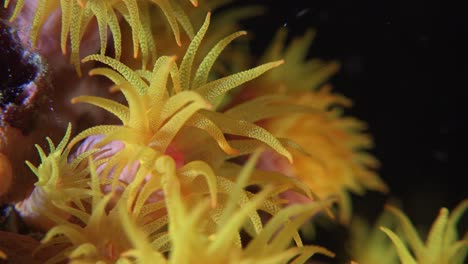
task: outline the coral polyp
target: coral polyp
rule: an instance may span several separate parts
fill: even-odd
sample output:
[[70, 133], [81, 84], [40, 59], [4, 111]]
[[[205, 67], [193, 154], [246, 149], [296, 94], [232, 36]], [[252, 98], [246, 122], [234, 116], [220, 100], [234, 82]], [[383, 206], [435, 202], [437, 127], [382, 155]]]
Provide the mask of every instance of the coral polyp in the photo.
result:
[[466, 232], [460, 241], [458, 234], [456, 225], [467, 209], [468, 207], [468, 200], [464, 200], [449, 214], [448, 208], [441, 208], [437, 217], [433, 223], [428, 233], [425, 243], [421, 239], [411, 222], [405, 214], [396, 208], [389, 206], [387, 208], [398, 220], [404, 233], [405, 240], [411, 249], [412, 254], [409, 249], [399, 236], [385, 226], [379, 227], [392, 241], [402, 263], [419, 263], [423, 264], [438, 263], [463, 263], [468, 253], [468, 238]]
[[[69, 0], [63, 1], [37, 0], [35, 4], [35, 14], [31, 24], [30, 40], [33, 46], [36, 44], [38, 37], [46, 22], [54, 13], [61, 12], [61, 22], [60, 45], [63, 53], [67, 53], [67, 42], [70, 41], [71, 53], [70, 58], [80, 76], [81, 75], [80, 60], [80, 44], [94, 16], [96, 20], [100, 39], [100, 52], [103, 56], [107, 51], [108, 33], [108, 28], [112, 34], [114, 46], [115, 59], [120, 59], [122, 52], [122, 41], [128, 41], [122, 38], [121, 25], [121, 20], [125, 20], [131, 28], [131, 40], [133, 44], [133, 56], [137, 58], [140, 49], [142, 54], [142, 65], [146, 66], [155, 55], [156, 49], [154, 38], [148, 37], [152, 35], [149, 11], [151, 3], [159, 6], [166, 17], [173, 32], [177, 44], [181, 46], [179, 22], [190, 37], [193, 38], [193, 29], [189, 19], [177, 1], [138, 1], [134, 0], [114, 1], [88, 0]], [[25, 0], [19, 0], [16, 4], [10, 19], [11, 22], [19, 15], [25, 4]], [[4, 6], [9, 7], [10, 0], [5, 0]], [[194, 6], [198, 5], [198, 1], [190, 1]]]
[[[295, 152], [294, 163], [268, 163], [264, 169], [281, 171], [306, 183], [320, 198], [338, 197], [339, 215], [342, 223], [348, 223], [352, 215], [351, 202], [348, 192], [363, 194], [366, 189], [386, 192], [387, 188], [374, 171], [379, 167], [379, 160], [364, 151], [374, 146], [371, 137], [363, 132], [368, 128], [365, 123], [355, 118], [343, 116], [343, 108], [351, 106], [352, 102], [347, 98], [339, 94], [333, 93], [330, 85], [325, 84], [326, 80], [338, 69], [339, 65], [335, 62], [326, 62], [316, 59], [306, 60], [306, 54], [314, 35], [312, 31], [307, 31], [303, 37], [293, 39], [289, 45], [285, 47], [286, 30], [280, 30], [270, 46], [263, 55], [262, 61], [284, 58], [286, 62], [284, 66], [273, 69], [252, 82], [244, 93], [248, 96], [257, 97], [254, 101], [272, 93], [280, 94], [289, 97], [289, 103], [296, 107], [312, 107], [316, 111], [298, 111], [294, 114], [283, 116], [272, 116], [273, 110], [268, 111], [269, 115], [260, 118], [249, 113], [245, 115], [246, 120], [261, 121], [262, 126], [277, 136], [291, 139], [300, 145], [307, 154]], [[266, 104], [275, 102], [271, 100], [262, 102]], [[265, 159], [272, 159], [271, 154]]]
[[40, 165], [36, 167], [27, 160], [26, 163], [37, 177], [38, 181], [35, 184], [35, 188], [28, 198], [17, 204], [17, 208], [25, 221], [38, 228], [45, 230], [49, 229], [54, 223], [50, 221], [60, 222], [64, 214], [68, 215], [68, 213], [62, 209], [72, 204], [79, 208], [84, 208], [82, 200], [92, 196], [88, 187], [89, 175], [89, 170], [87, 161], [88, 157], [97, 152], [97, 149], [92, 150], [82, 153], [70, 162], [68, 161], [69, 151], [66, 147], [70, 138], [71, 130], [71, 126], [69, 125], [65, 135], [61, 142], [56, 147], [48, 137], [50, 153], [47, 155], [40, 146], [36, 145], [41, 161]]
[[[83, 61], [96, 60], [104, 63], [115, 69], [99, 68], [94, 69], [89, 73], [105, 75], [115, 83], [114, 89], [119, 89], [125, 96], [128, 103], [128, 107], [108, 99], [102, 98], [83, 96], [75, 98], [73, 102], [87, 102], [103, 108], [117, 116], [122, 122], [122, 126], [113, 125], [92, 127], [82, 132], [72, 140], [71, 145], [91, 135], [102, 134], [106, 136], [100, 144], [123, 138], [127, 149], [131, 145], [148, 146], [164, 154], [179, 131], [185, 127], [194, 127], [203, 130], [209, 134], [227, 154], [235, 154], [239, 151], [234, 149], [225, 138], [224, 133], [255, 139], [266, 144], [291, 160], [291, 156], [278, 139], [262, 128], [254, 124], [214, 110], [217, 104], [226, 92], [260, 75], [266, 71], [281, 64], [281, 61], [268, 63], [249, 70], [209, 82], [206, 79], [212, 64], [222, 49], [233, 37], [222, 40], [212, 51], [201, 64], [192, 80], [192, 65], [196, 51], [208, 27], [210, 15], [190, 45], [180, 65], [176, 64], [174, 57], [161, 56], [156, 62], [152, 72], [146, 71], [136, 72], [114, 59], [98, 55], [91, 55]], [[128, 155], [121, 154], [128, 160]]]

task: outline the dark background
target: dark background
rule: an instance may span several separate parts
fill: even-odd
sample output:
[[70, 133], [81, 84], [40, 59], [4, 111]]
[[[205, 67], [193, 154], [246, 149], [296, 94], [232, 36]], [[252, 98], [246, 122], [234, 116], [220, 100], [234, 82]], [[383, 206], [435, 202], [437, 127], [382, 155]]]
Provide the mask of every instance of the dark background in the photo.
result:
[[[468, 36], [467, 16], [461, 7], [424, 0], [398, 1], [348, 1], [344, 0], [306, 1], [291, 0], [285, 1], [238, 1], [242, 3], [258, 3], [269, 6], [269, 13], [249, 20], [244, 24], [257, 35], [252, 48], [260, 53], [279, 27], [286, 26], [294, 36], [311, 27], [317, 30], [318, 34], [310, 51], [311, 58], [336, 59], [342, 63], [341, 71], [330, 80], [337, 91], [351, 98], [355, 104], [347, 113], [366, 121], [375, 140], [376, 146], [373, 152], [383, 163], [379, 173], [392, 191], [387, 197], [373, 192], [364, 197], [355, 197], [354, 202], [355, 211], [373, 218], [379, 213], [388, 197], [400, 198], [404, 210], [417, 226], [429, 226], [435, 218], [440, 207], [452, 208], [468, 195], [466, 180], [467, 176], [466, 135], [467, 130], [465, 110], [467, 101], [461, 96], [467, 89], [468, 69], [463, 51], [468, 48], [468, 42], [462, 40]], [[461, 224], [466, 231], [466, 216]]]

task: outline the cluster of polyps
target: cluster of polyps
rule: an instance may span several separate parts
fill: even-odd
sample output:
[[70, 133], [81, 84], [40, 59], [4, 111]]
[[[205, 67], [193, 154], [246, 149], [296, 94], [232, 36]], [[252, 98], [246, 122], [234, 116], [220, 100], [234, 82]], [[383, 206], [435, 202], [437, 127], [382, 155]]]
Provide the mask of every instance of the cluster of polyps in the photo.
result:
[[[123, 94], [126, 104], [107, 96], [101, 97], [82, 94], [72, 99], [72, 103], [85, 103], [100, 107], [116, 117], [121, 124], [95, 123], [72, 138], [71, 125], [57, 146], [49, 139], [49, 155], [37, 145], [41, 162], [36, 166], [29, 162], [28, 166], [38, 179], [31, 195], [16, 205], [21, 215], [30, 225], [47, 232], [41, 249], [57, 243], [65, 246], [49, 262], [69, 261], [79, 263], [113, 262], [124, 263], [142, 262], [173, 263], [303, 263], [315, 253], [333, 256], [328, 250], [315, 246], [304, 246], [297, 231], [300, 226], [318, 212], [329, 209], [333, 202], [337, 202], [339, 219], [348, 224], [352, 213], [349, 192], [363, 194], [366, 189], [384, 191], [388, 190], [375, 173], [379, 161], [364, 151], [373, 146], [370, 137], [363, 133], [366, 125], [356, 119], [343, 117], [342, 108], [352, 105], [348, 99], [332, 92], [323, 82], [338, 69], [337, 63], [305, 59], [313, 34], [309, 32], [285, 48], [285, 32], [281, 30], [263, 56], [262, 65], [250, 68], [252, 56], [233, 50], [223, 52], [228, 45], [247, 32], [237, 31], [215, 42], [204, 55], [201, 47], [230, 27], [231, 18], [249, 15], [249, 9], [237, 11], [220, 19], [210, 27], [211, 12], [203, 15], [204, 20], [196, 21], [208, 6], [200, 4], [198, 13], [193, 11], [198, 1], [162, 1], [40, 0], [32, 1], [18, 0], [11, 18], [18, 18], [23, 23], [29, 19], [20, 13], [34, 9], [30, 33], [31, 43], [41, 45], [41, 27], [50, 41], [56, 40], [63, 54], [71, 50], [70, 59], [80, 77], [82, 63], [99, 63], [105, 67], [90, 66], [89, 76], [104, 76], [112, 82], [111, 92]], [[466, 245], [465, 241], [457, 242], [452, 227], [466, 206], [464, 202], [447, 227], [448, 211], [442, 210], [434, 234], [448, 233], [447, 243], [453, 244], [436, 252], [440, 260], [464, 259], [456, 253]], [[13, 173], [9, 157], [0, 153], [0, 195], [7, 193]], [[419, 259], [424, 251], [401, 212], [391, 209], [408, 229]], [[170, 40], [153, 10], [159, 6], [176, 41], [169, 45]], [[414, 261], [395, 234], [388, 229], [383, 229], [397, 246], [405, 261]], [[80, 47], [88, 53], [99, 51], [80, 60]], [[229, 67], [215, 66], [218, 58], [224, 59]], [[431, 249], [435, 247], [436, 235], [431, 235], [428, 244]], [[246, 68], [250, 69], [226, 75], [231, 68]], [[113, 47], [108, 48], [108, 28], [112, 34]], [[129, 57], [142, 59], [139, 68]], [[211, 6], [218, 6], [224, 1], [211, 1]], [[202, 25], [196, 33], [192, 23]], [[49, 49], [42, 54], [58, 54]], [[54, 34], [60, 20], [60, 30]], [[180, 34], [181, 26], [187, 35]], [[156, 46], [164, 48], [156, 53]], [[230, 92], [241, 86], [236, 93]], [[248, 156], [248, 161], [239, 156]]]

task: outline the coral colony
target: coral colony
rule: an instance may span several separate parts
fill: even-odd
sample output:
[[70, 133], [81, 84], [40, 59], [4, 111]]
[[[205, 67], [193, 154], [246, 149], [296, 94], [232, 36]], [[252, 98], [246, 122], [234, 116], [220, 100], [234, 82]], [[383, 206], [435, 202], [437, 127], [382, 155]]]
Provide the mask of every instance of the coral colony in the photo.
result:
[[303, 226], [319, 218], [349, 226], [353, 238], [349, 250], [348, 263], [465, 263], [468, 245], [468, 236], [458, 237], [457, 223], [468, 206], [468, 200], [464, 200], [452, 212], [442, 207], [424, 243], [411, 222], [401, 210], [389, 204], [374, 228], [353, 217], [350, 193], [362, 195], [368, 190], [387, 192], [388, 188], [377, 175], [378, 160], [367, 152], [373, 146], [363, 121], [343, 115], [343, 109], [352, 105], [349, 99], [333, 92], [325, 81], [338, 70], [338, 63], [305, 58], [314, 34], [310, 31], [286, 44], [287, 31], [281, 29], [259, 60], [248, 54], [246, 31], [238, 31], [238, 21], [256, 14], [256, 8], [234, 7], [217, 10], [230, 1], [142, 0], [4, 0], [1, 24], [1, 48], [7, 62], [1, 66], [2, 74], [0, 98], [1, 119], [0, 158], [0, 201], [3, 205], [0, 236], [0, 263], [316, 263], [317, 255], [322, 263], [332, 263], [335, 253], [322, 246], [303, 243]]

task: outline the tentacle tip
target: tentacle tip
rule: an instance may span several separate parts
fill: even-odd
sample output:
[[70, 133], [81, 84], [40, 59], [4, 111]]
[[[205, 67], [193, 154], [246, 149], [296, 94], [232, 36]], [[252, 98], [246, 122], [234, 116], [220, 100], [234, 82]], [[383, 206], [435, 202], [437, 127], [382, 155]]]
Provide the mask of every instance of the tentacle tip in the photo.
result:
[[91, 56], [93, 55], [88, 55], [90, 56], [87, 56], [82, 59], [81, 58], [81, 63], [85, 63], [91, 60]]
[[389, 187], [385, 184], [383, 184], [377, 189], [384, 194], [388, 194], [390, 191]]
[[440, 215], [448, 215], [449, 214], [449, 210], [447, 208], [443, 207], [441, 209], [440, 207], [439, 214]]
[[240, 151], [234, 148], [228, 147], [229, 148], [225, 148], [224, 150], [226, 154], [231, 155], [237, 155], [241, 152]]
[[398, 209], [394, 206], [390, 204], [385, 204], [384, 207], [384, 209], [390, 211], [394, 211]]
[[115, 93], [119, 91], [119, 87], [116, 85], [111, 86], [108, 90], [109, 92], [110, 93]]

